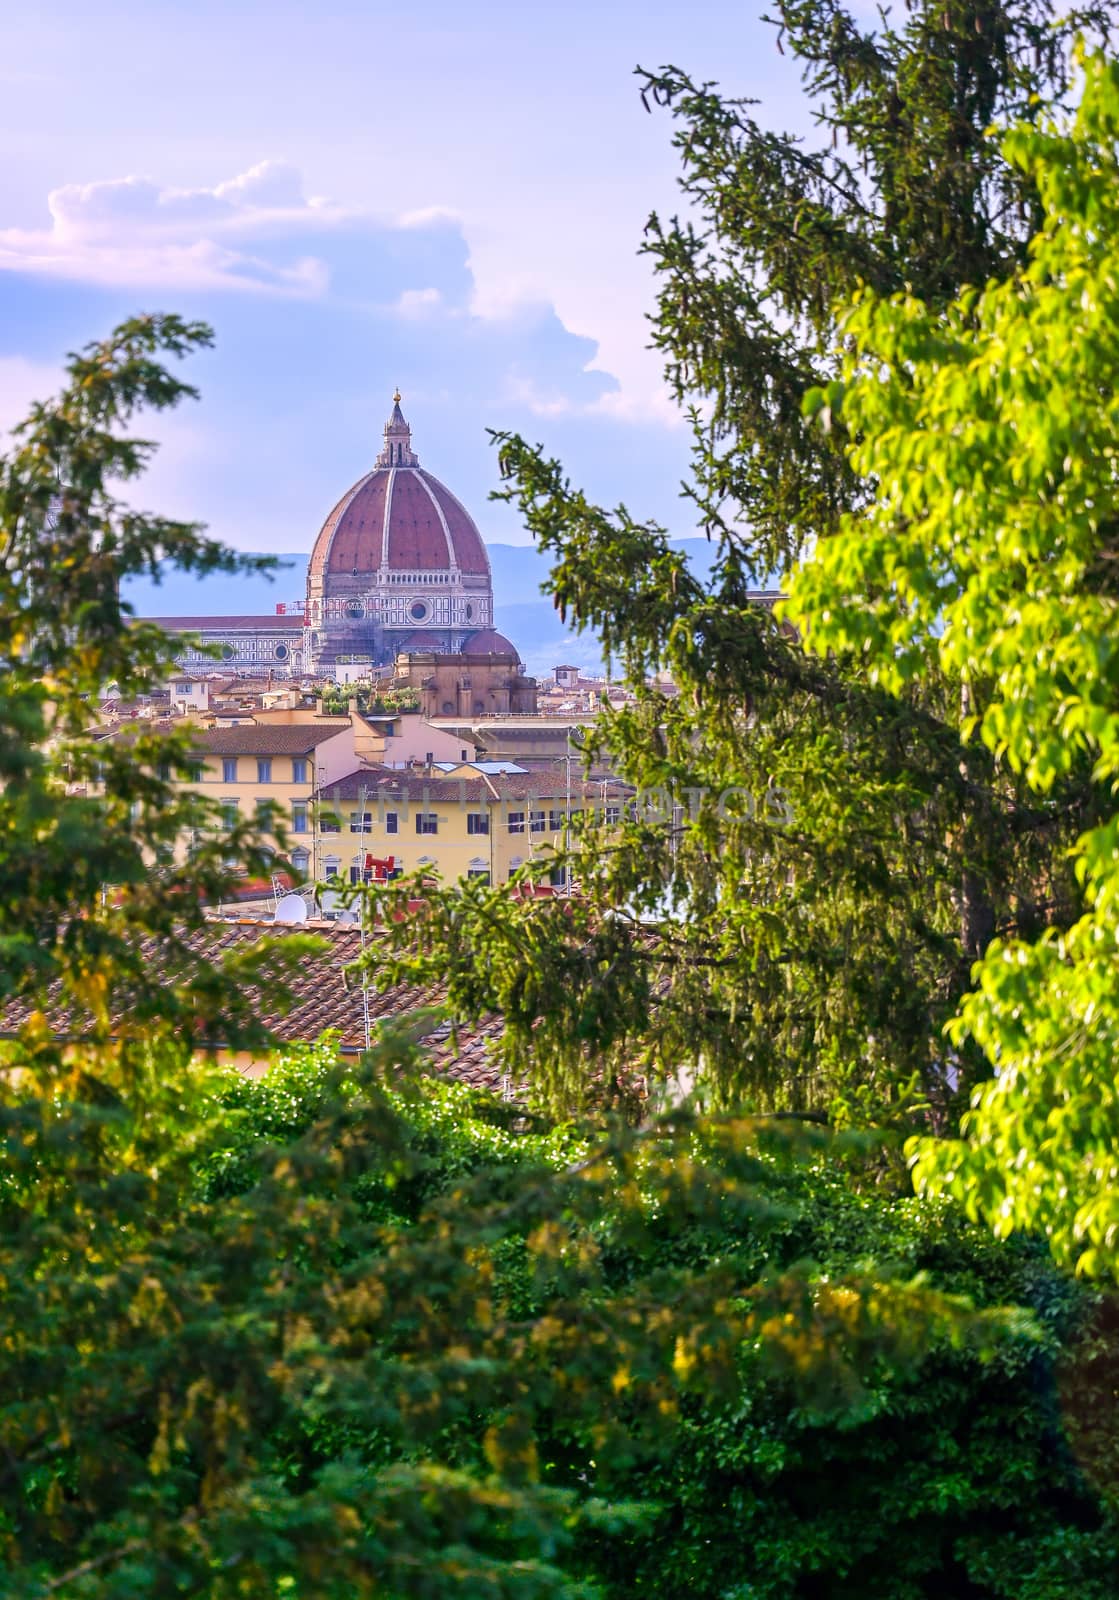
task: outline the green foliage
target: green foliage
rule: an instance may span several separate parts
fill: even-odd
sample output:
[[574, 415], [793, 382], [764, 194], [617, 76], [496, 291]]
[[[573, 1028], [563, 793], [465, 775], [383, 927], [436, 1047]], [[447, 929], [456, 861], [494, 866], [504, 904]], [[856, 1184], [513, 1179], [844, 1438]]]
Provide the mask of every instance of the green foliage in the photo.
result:
[[[261, 1149], [256, 1175], [207, 1200], [224, 1137], [227, 1086], [203, 1078], [167, 1044], [152, 1056], [148, 1096], [102, 1072], [102, 1101], [93, 1104], [82, 1084], [61, 1085], [53, 1100], [12, 1091], [4, 1103], [6, 1173], [0, 1241], [4, 1538], [7, 1546], [6, 1595], [277, 1594], [491, 1594], [511, 1597], [581, 1592], [563, 1581], [545, 1552], [560, 1540], [569, 1496], [525, 1491], [444, 1464], [425, 1447], [469, 1405], [507, 1385], [466, 1342], [488, 1291], [446, 1225], [425, 1228], [410, 1254], [366, 1220], [353, 1189], [375, 1167], [386, 1184], [412, 1167], [393, 1109], [368, 1082], [348, 1097], [325, 1075], [329, 1049], [299, 1063], [292, 1085], [267, 1091], [264, 1122], [275, 1142]], [[325, 1461], [295, 1462], [291, 1440], [318, 1427], [353, 1433], [354, 1420], [392, 1444], [393, 1459], [375, 1466], [350, 1449]]]
[[[791, 1214], [782, 1227], [757, 1239], [755, 1251], [771, 1269], [806, 1248], [824, 1271], [840, 1274], [867, 1256], [923, 1270], [976, 1296], [1032, 1301], [1047, 1334], [1044, 1347], [1021, 1343], [982, 1366], [935, 1345], [914, 1376], [883, 1375], [857, 1414], [840, 1419], [816, 1417], [781, 1386], [752, 1373], [732, 1403], [712, 1401], [688, 1411], [670, 1451], [612, 1479], [615, 1489], [653, 1499], [658, 1513], [637, 1537], [611, 1541], [592, 1537], [584, 1547], [612, 1600], [646, 1595], [677, 1600], [691, 1594], [790, 1600], [808, 1595], [835, 1600], [911, 1600], [931, 1594], [1070, 1597], [1111, 1595], [1119, 1552], [1114, 1521], [1084, 1486], [1074, 1454], [1082, 1439], [1061, 1414], [1053, 1369], [1054, 1343], [1078, 1322], [1077, 1295], [1042, 1267], [1036, 1247], [1018, 1251], [983, 1245], [949, 1210], [875, 1196], [858, 1200], [844, 1183], [817, 1171], [774, 1186]], [[1093, 1389], [1101, 1434], [1113, 1437], [1114, 1413], [1106, 1385]]]
[[[1032, 1249], [999, 1246], [944, 1205], [855, 1192], [813, 1136], [792, 1146], [779, 1125], [670, 1119], [643, 1135], [523, 1124], [516, 1109], [466, 1090], [410, 1079], [408, 1041], [390, 1034], [366, 1065], [338, 1066], [331, 1040], [295, 1053], [260, 1085], [201, 1070], [165, 1044], [112, 1100], [75, 1081], [52, 1098], [9, 1092], [2, 1107], [6, 1181], [0, 1201], [0, 1535], [5, 1543], [5, 1595], [31, 1600], [57, 1592], [87, 1600], [140, 1594], [478, 1597], [740, 1595], [908, 1596], [953, 1591], [980, 1571], [992, 1596], [1026, 1600], [1025, 1575], [1064, 1548], [1065, 1569], [1052, 1568], [1051, 1600], [1104, 1596], [1115, 1552], [1113, 1524], [1077, 1474], [1062, 1439], [1053, 1368], [1059, 1341], [1084, 1322], [1091, 1302]], [[1031, 1306], [1030, 1315], [992, 1309], [1011, 1298]]]
[[[259, 989], [282, 977], [301, 953], [295, 946], [256, 949], [217, 964], [199, 958], [184, 942], [183, 933], [202, 924], [202, 899], [219, 900], [230, 887], [229, 854], [260, 864], [252, 828], [225, 829], [216, 804], [176, 790], [170, 776], [190, 771], [187, 739], [148, 731], [118, 741], [97, 737], [96, 702], [109, 681], [129, 697], [171, 671], [172, 645], [152, 625], [131, 623], [119, 597], [120, 579], [136, 574], [157, 575], [163, 562], [194, 572], [255, 570], [269, 563], [228, 552], [195, 526], [136, 511], [115, 497], [113, 486], [138, 479], [155, 446], [127, 431], [138, 410], [171, 408], [194, 392], [161, 363], [211, 342], [206, 326], [167, 316], [135, 318], [69, 360], [66, 385], [55, 400], [34, 406], [0, 462], [0, 834], [0, 1001], [50, 1008], [74, 1032], [106, 1040], [111, 1032], [137, 1040], [162, 1027], [188, 1038], [217, 1028], [230, 1041], [261, 1042], [265, 1035], [256, 1020]], [[58, 1043], [42, 1017], [34, 1018], [24, 1037], [25, 1057], [51, 1067]], [[189, 861], [175, 862], [175, 848], [189, 834], [196, 843]]]
[[[397, 1086], [381, 1085], [381, 1096], [398, 1115], [397, 1136], [406, 1160], [391, 1182], [379, 1173], [362, 1186], [363, 1204], [372, 1205], [374, 1192], [385, 1215], [400, 1221], [413, 1220], [421, 1202], [456, 1180], [490, 1167], [561, 1166], [577, 1161], [586, 1151], [587, 1132], [577, 1134], [571, 1124], [548, 1124], [528, 1117], [522, 1108], [456, 1082], [404, 1077]], [[315, 1043], [288, 1047], [260, 1081], [233, 1076], [223, 1085], [221, 1131], [204, 1162], [196, 1165], [201, 1195], [208, 1200], [240, 1191], [259, 1179], [264, 1151], [290, 1142], [309, 1131], [335, 1097], [355, 1094], [364, 1069], [338, 1070], [337, 1035], [327, 1032]], [[382, 1042], [398, 1070], [416, 1067], [423, 1058], [412, 1043], [418, 1023], [412, 1017], [406, 1026], [391, 1031]]]
[[419, 690], [412, 688], [383, 689], [361, 684], [342, 686], [330, 685], [323, 686], [323, 710], [328, 714], [346, 714], [352, 697], [360, 714], [373, 716], [384, 715], [399, 711], [413, 711], [419, 709]]
[[403, 687], [378, 692], [368, 708], [371, 714], [401, 710], [419, 710], [420, 698], [418, 688]]
[[[571, 863], [589, 914], [505, 909], [498, 891], [433, 910], [435, 944], [408, 922], [393, 922], [385, 974], [429, 970], [447, 947], [454, 1014], [504, 1010], [506, 1063], [554, 1107], [578, 1107], [589, 1077], [610, 1084], [630, 1070], [664, 1081], [683, 1069], [699, 1081], [708, 1104], [817, 1109], [842, 1123], [948, 1127], [987, 1062], [970, 1039], [950, 1046], [942, 1031], [968, 986], [970, 966], [993, 935], [1070, 926], [1078, 896], [1065, 851], [1096, 816], [1087, 761], [1072, 760], [1047, 801], [965, 734], [969, 713], [953, 668], [922, 678], [897, 697], [869, 679], [859, 659], [813, 658], [756, 603], [755, 589], [837, 528], [869, 491], [847, 458], [841, 419], [829, 434], [802, 416], [804, 394], [837, 376], [835, 304], [866, 282], [887, 293], [909, 284], [931, 309], [945, 306], [966, 283], [1007, 278], [1023, 261], [1040, 202], [1036, 180], [986, 135], [993, 118], [1037, 117], [1068, 94], [1072, 29], [1107, 29], [1107, 11], [1095, 5], [1058, 24], [1046, 0], [914, 0], [901, 19], [863, 23], [830, 0], [779, 5], [780, 42], [803, 66], [807, 103], [822, 127], [816, 144], [769, 131], [747, 106], [671, 67], [640, 75], [645, 101], [673, 117], [687, 219], [651, 218], [644, 247], [659, 280], [653, 331], [672, 391], [695, 429], [686, 499], [717, 548], [710, 579], [700, 584], [658, 522], [592, 504], [540, 447], [499, 435], [504, 494], [553, 563], [550, 587], [561, 612], [603, 639], [637, 703], [602, 716], [597, 749], [647, 800], [618, 832], [583, 837]], [[647, 686], [653, 669], [668, 668], [679, 693], [667, 698]], [[485, 952], [481, 971], [467, 970], [471, 944]]]
[[[1007, 165], [981, 137], [980, 118], [1064, 92], [1063, 35], [1030, 66], [1045, 8], [923, 7], [873, 45], [840, 13], [814, 4], [784, 11], [785, 37], [813, 67], [810, 85], [868, 167], [855, 200], [830, 157], [813, 160], [812, 253], [798, 257], [797, 151], [677, 77], [648, 85], [686, 118], [686, 162], [705, 162], [709, 236], [653, 230], [667, 283], [658, 328], [681, 381], [715, 397], [698, 429], [694, 494], [722, 547], [712, 588], [700, 588], [656, 527], [591, 507], [538, 452], [504, 440], [511, 495], [557, 558], [553, 590], [582, 624], [601, 624], [639, 692], [636, 708], [605, 717], [607, 747], [637, 785], [696, 805], [668, 820], [643, 802], [621, 830], [580, 830], [581, 898], [541, 906], [470, 885], [399, 921], [388, 890], [375, 961], [387, 975], [446, 980], [453, 1017], [504, 1009], [506, 1064], [553, 1104], [627, 1103], [636, 1072], [699, 1071], [696, 1099], [636, 1129], [623, 1119], [560, 1126], [465, 1090], [418, 1084], [415, 1031], [389, 1029], [361, 1063], [339, 1063], [328, 1039], [254, 1085], [191, 1061], [200, 1025], [251, 1039], [256, 986], [286, 959], [261, 949], [233, 973], [194, 961], [180, 939], [217, 851], [164, 877], [156, 851], [187, 820], [158, 808], [111, 847], [119, 891], [105, 896], [106, 827], [78, 794], [94, 692], [111, 675], [126, 689], [167, 658], [165, 641], [124, 623], [111, 578], [172, 556], [204, 567], [233, 560], [188, 530], [121, 511], [103, 485], [145, 453], [118, 428], [138, 399], [169, 404], [185, 392], [154, 360], [206, 336], [174, 319], [141, 320], [72, 365], [72, 383], [3, 468], [4, 606], [17, 621], [0, 700], [1, 973], [10, 993], [45, 1001], [53, 984], [94, 1018], [92, 1043], [65, 1050], [38, 1018], [0, 1071], [0, 1538], [12, 1600], [146, 1596], [591, 1600], [708, 1595], [714, 1600], [924, 1600], [933, 1595], [1105, 1600], [1118, 1565], [1110, 1305], [1058, 1273], [1034, 1242], [991, 1239], [943, 1198], [900, 1198], [865, 1137], [825, 1135], [808, 1117], [699, 1116], [699, 1104], [825, 1105], [847, 1121], [907, 1123], [916, 1104], [947, 1114], [952, 1070], [975, 1071], [996, 1042], [1000, 1072], [973, 1112], [989, 1143], [920, 1149], [930, 1188], [968, 1172], [971, 1208], [1045, 1226], [1059, 1251], [1110, 1250], [1107, 1206], [1087, 1185], [1115, 1140], [1111, 1125], [1114, 665], [1108, 641], [1113, 263], [1119, 84], [1096, 62], [1076, 135], [1018, 133]], [[807, 615], [810, 642], [839, 647], [820, 664], [751, 603], [748, 588], [785, 518], [790, 553], [869, 497], [856, 470], [873, 461], [885, 491], [864, 518], [821, 544], [820, 597], [846, 572], [859, 581]], [[821, 402], [852, 435], [801, 425], [801, 393], [828, 371], [832, 294], [867, 262], [924, 273], [908, 297], [857, 308], [865, 349]], [[939, 1041], [988, 918], [1027, 916], [1055, 933], [997, 949], [950, 1053]], [[1030, 266], [945, 310], [962, 272], [1014, 273], [1034, 205], [1050, 220]], [[158, 760], [155, 745], [115, 764], [106, 784], [111, 810]], [[970, 486], [953, 481], [974, 419], [988, 437]], [[643, 690], [646, 668], [667, 661], [678, 679], [675, 702]], [[1080, 847], [1085, 915], [1061, 851], [1100, 815]], [[772, 496], [752, 503], [767, 435]], [[990, 455], [1006, 402], [1016, 425]], [[856, 198], [875, 226], [847, 226]]]
[[694, 221], [651, 219], [645, 246], [661, 281], [654, 337], [678, 400], [705, 396], [705, 421], [697, 429], [697, 469], [690, 489], [707, 527], [731, 539], [741, 561], [759, 577], [784, 569], [816, 538], [830, 533], [862, 489], [840, 450], [822, 447], [801, 416], [803, 393], [832, 369], [836, 309], [863, 283], [886, 295], [908, 285], [932, 305], [948, 303], [962, 286], [1004, 277], [1021, 262], [1040, 213], [1035, 184], [986, 136], [993, 122], [1036, 120], [1045, 107], [1064, 102], [1071, 81], [1069, 45], [1081, 30], [1108, 35], [1108, 9], [1092, 4], [1059, 15], [1047, 0], [955, 0], [907, 5], [898, 23], [890, 12], [865, 21], [835, 0], [781, 0], [773, 14], [778, 46], [799, 62], [811, 109], [825, 138], [815, 146], [760, 126], [748, 102], [729, 100], [675, 68], [640, 74], [644, 102], [666, 107], [680, 126], [674, 141], [682, 163], [681, 186]]
[[1115, 368], [1119, 359], [1119, 71], [1098, 55], [1084, 61], [1085, 93], [1074, 124], [1014, 129], [1004, 140], [1007, 156], [1037, 185], [1045, 218], [1026, 267], [1010, 282], [966, 293], [944, 314], [909, 296], [859, 298], [843, 326], [849, 345], [845, 379], [809, 400], [819, 416], [842, 414], [856, 439], [851, 463], [877, 487], [874, 504], [819, 550], [797, 578], [791, 610], [815, 650], [858, 653], [876, 681], [898, 695], [944, 666], [967, 685], [973, 731], [1001, 764], [1025, 778], [1056, 826], [1069, 773], [1090, 770], [1095, 824], [1076, 840], [1074, 862], [1084, 908], [1071, 925], [1033, 940], [999, 939], [991, 943], [951, 1032], [955, 1041], [975, 1040], [998, 1074], [975, 1092], [963, 1140], [913, 1146], [918, 1182], [952, 1190], [1003, 1234], [1021, 1227], [1043, 1229], [1057, 1255], [1087, 1271], [1119, 1274], [1119, 1115], [1114, 1068], [1119, 1037], [1114, 950], [1119, 918], [1119, 819], [1113, 804], [1119, 765], [1119, 654], [1116, 650]]

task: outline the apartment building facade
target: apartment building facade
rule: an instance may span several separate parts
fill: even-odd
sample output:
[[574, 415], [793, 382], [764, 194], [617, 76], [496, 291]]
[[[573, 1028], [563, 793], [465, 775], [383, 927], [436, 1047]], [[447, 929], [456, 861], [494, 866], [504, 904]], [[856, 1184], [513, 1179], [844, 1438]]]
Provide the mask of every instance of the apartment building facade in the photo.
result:
[[310, 874], [313, 858], [313, 797], [317, 786], [327, 785], [355, 768], [354, 728], [349, 717], [299, 723], [254, 723], [199, 729], [193, 739], [194, 773], [184, 786], [218, 802], [224, 827], [255, 820], [273, 849], [277, 843], [272, 823], [279, 820], [288, 836], [288, 856], [297, 873]]
[[327, 720], [351, 722], [354, 733], [354, 749], [360, 762], [391, 767], [404, 767], [417, 763], [469, 760], [475, 755], [475, 743], [455, 732], [432, 726], [418, 711], [400, 710], [378, 714], [363, 714], [354, 707], [335, 715], [301, 704], [281, 704], [254, 709], [249, 715], [257, 726], [324, 725]]
[[466, 763], [451, 774], [361, 767], [315, 791], [314, 876], [319, 880], [366, 881], [378, 875], [387, 861], [407, 873], [422, 869], [436, 873], [445, 881], [473, 879], [500, 885], [526, 864], [540, 865], [537, 881], [561, 885], [564, 875], [555, 858], [569, 840], [573, 818], [591, 810], [607, 825], [619, 821], [629, 792], [613, 779], [591, 783], [560, 765], [536, 772], [484, 773]]

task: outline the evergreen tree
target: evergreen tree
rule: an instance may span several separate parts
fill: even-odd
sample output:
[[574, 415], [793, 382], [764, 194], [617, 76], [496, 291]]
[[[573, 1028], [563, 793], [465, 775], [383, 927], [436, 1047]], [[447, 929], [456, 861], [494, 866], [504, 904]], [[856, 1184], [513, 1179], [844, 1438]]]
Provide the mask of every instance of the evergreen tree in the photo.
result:
[[874, 504], [819, 550], [797, 579], [792, 612], [815, 650], [856, 651], [878, 683], [896, 696], [946, 669], [968, 685], [974, 733], [994, 759], [1027, 782], [1039, 808], [1058, 811], [1066, 775], [1087, 768], [1098, 820], [1077, 839], [1072, 857], [1081, 894], [1071, 927], [992, 942], [951, 1032], [980, 1044], [995, 1075], [978, 1088], [964, 1128], [970, 1140], [915, 1144], [920, 1181], [958, 1193], [1003, 1234], [1022, 1227], [1044, 1231], [1060, 1260], [1119, 1277], [1119, 1110], [1114, 1089], [1119, 1007], [1115, 950], [1119, 931], [1119, 656], [1116, 645], [1119, 502], [1115, 478], [1119, 305], [1119, 68], [1098, 55], [1085, 61], [1085, 94], [1074, 124], [1015, 129], [1005, 140], [1006, 156], [1039, 187], [1044, 217], [1027, 265], [1010, 282], [963, 295], [943, 313], [908, 295], [862, 296], [842, 324], [848, 349], [844, 380], [811, 397], [808, 410], [823, 422], [840, 413], [852, 431], [851, 464], [875, 489]]
[[[689, 221], [650, 219], [645, 247], [661, 283], [652, 333], [678, 401], [690, 409], [696, 442], [686, 495], [718, 550], [708, 584], [698, 583], [659, 525], [590, 504], [538, 447], [500, 436], [506, 493], [554, 563], [550, 587], [563, 614], [598, 632], [638, 696], [636, 709], [604, 714], [601, 744], [648, 801], [618, 835], [586, 837], [572, 866], [586, 899], [534, 933], [540, 914], [490, 898], [465, 933], [461, 908], [432, 911], [451, 950], [452, 1001], [465, 1014], [494, 1004], [506, 1014], [510, 1068], [534, 1071], [541, 1094], [571, 1104], [585, 1091], [590, 1063], [609, 1082], [625, 1064], [662, 1078], [686, 1063], [715, 1098], [828, 1111], [837, 1118], [904, 1120], [921, 1105], [943, 1124], [959, 1086], [987, 1069], [971, 1043], [948, 1047], [942, 1032], [968, 982], [969, 968], [994, 933], [1068, 925], [1077, 901], [1064, 853], [1096, 804], [1084, 765], [1073, 765], [1045, 805], [961, 733], [970, 709], [957, 676], [931, 673], [901, 696], [886, 695], [855, 658], [813, 660], [756, 600], [755, 588], [830, 536], [871, 493], [848, 463], [841, 417], [828, 434], [802, 417], [804, 395], [835, 374], [836, 305], [865, 283], [886, 294], [906, 285], [935, 313], [965, 285], [1007, 277], [1023, 263], [1041, 205], [1035, 175], [1007, 162], [988, 127], [1064, 104], [1074, 28], [1106, 29], [1103, 7], [1056, 24], [1048, 3], [913, 0], [902, 23], [864, 28], [831, 0], [780, 6], [777, 42], [800, 61], [823, 138], [817, 147], [763, 128], [747, 107], [673, 69], [642, 74], [642, 95], [675, 118]], [[652, 668], [669, 667], [680, 693], [670, 698], [645, 687]], [[426, 961], [398, 928], [397, 975]]]
[[[4, 1593], [19, 1599], [316, 1594], [575, 1600], [589, 1590], [567, 1559], [576, 1532], [622, 1530], [637, 1513], [618, 1492], [607, 1504], [589, 1486], [594, 1469], [662, 1451], [687, 1397], [735, 1389], [740, 1350], [760, 1341], [763, 1368], [831, 1414], [857, 1409], [879, 1370], [913, 1371], [927, 1332], [982, 1353], [1034, 1342], [1024, 1319], [980, 1310], [904, 1268], [883, 1284], [851, 1264], [827, 1277], [798, 1266], [761, 1278], [714, 1249], [701, 1259], [660, 1260], [658, 1233], [770, 1216], [758, 1133], [731, 1124], [696, 1134], [687, 1118], [643, 1136], [597, 1128], [524, 1138], [499, 1125], [490, 1149], [506, 1170], [485, 1174], [452, 1149], [453, 1191], [433, 1196], [422, 1114], [402, 1103], [397, 1083], [416, 1053], [393, 1037], [347, 1082], [328, 1043], [315, 1059], [325, 1081], [311, 1118], [293, 1117], [290, 1083], [261, 1098], [269, 1127], [235, 1147], [239, 1096], [193, 1056], [199, 1036], [266, 1044], [259, 1016], [310, 943], [296, 934], [223, 962], [198, 955], [186, 935], [203, 921], [202, 895], [228, 889], [227, 854], [254, 844], [247, 830], [210, 832], [214, 809], [176, 796], [168, 768], [189, 766], [189, 741], [154, 733], [106, 751], [96, 736], [97, 697], [109, 679], [128, 695], [171, 666], [171, 642], [129, 619], [118, 599], [118, 577], [168, 561], [201, 570], [242, 564], [194, 528], [131, 511], [112, 495], [113, 479], [136, 477], [150, 449], [124, 431], [136, 408], [172, 404], [189, 392], [161, 362], [206, 340], [207, 330], [172, 317], [138, 318], [73, 359], [62, 395], [36, 408], [0, 467], [4, 675], [0, 676], [0, 975], [3, 998], [27, 1012], [24, 1025], [0, 1046], [0, 1526]], [[584, 1468], [573, 1483], [542, 1482], [540, 1447], [555, 1416], [578, 1428]], [[611, 1234], [633, 1263], [622, 1285], [609, 1284], [600, 1234], [609, 1206]], [[186, 829], [197, 836], [189, 859], [165, 859]]]
[[[0, 1200], [0, 1522], [5, 1594], [15, 1600], [147, 1600], [151, 1595], [401, 1600], [623, 1600], [638, 1596], [853, 1600], [980, 1592], [999, 1600], [1109, 1600], [1118, 1552], [1105, 1410], [1111, 1364], [1069, 1361], [1093, 1307], [1090, 1292], [1056, 1273], [1036, 1247], [999, 1246], [947, 1205], [854, 1190], [831, 1162], [794, 1165], [774, 1128], [676, 1118], [642, 1134], [530, 1122], [515, 1108], [455, 1086], [409, 1083], [410, 1048], [397, 1034], [351, 1071], [339, 1072], [333, 1041], [291, 1052], [261, 1084], [201, 1071], [167, 1041], [151, 1052], [151, 1080], [96, 1099], [79, 1083], [0, 1093], [6, 1164]], [[1062, 1389], [1095, 1421], [1065, 1430], [1058, 1403]], [[1013, 1298], [1029, 1311], [993, 1310]]]
[[24, 1015], [23, 1052], [52, 1072], [60, 1060], [59, 1019], [64, 1032], [145, 1050], [154, 1032], [260, 1042], [267, 1036], [258, 1021], [260, 985], [281, 977], [307, 946], [266, 944], [231, 960], [211, 961], [195, 952], [183, 936], [203, 923], [205, 905], [233, 888], [229, 857], [263, 866], [253, 826], [226, 827], [218, 806], [174, 784], [192, 769], [188, 736], [138, 722], [127, 738], [105, 739], [97, 708], [110, 683], [126, 701], [174, 672], [174, 645], [152, 625], [132, 623], [118, 593], [121, 579], [139, 573], [157, 577], [162, 562], [195, 572], [265, 570], [271, 563], [227, 551], [197, 526], [143, 513], [120, 501], [118, 487], [139, 477], [155, 446], [127, 432], [138, 410], [171, 408], [196, 392], [162, 364], [210, 342], [209, 329], [173, 316], [149, 316], [125, 322], [111, 337], [70, 357], [63, 392], [32, 409], [0, 466], [0, 1002], [18, 1002]]
[[[168, 940], [196, 916], [190, 867], [134, 900], [64, 876], [66, 828], [114, 863], [127, 892], [176, 815], [114, 840], [61, 780], [107, 662], [130, 684], [167, 644], [128, 625], [97, 561], [117, 522], [64, 512], [56, 551], [77, 570], [72, 590], [25, 554], [35, 582], [11, 571], [12, 683], [44, 720], [70, 709], [46, 750], [8, 741], [16, 781], [0, 815], [0, 851], [13, 907], [23, 895], [45, 917], [44, 966], [29, 976], [27, 929], [5, 908], [11, 990], [90, 1006], [90, 1038], [64, 1047], [39, 1018], [0, 1057], [0, 1520], [5, 1592], [18, 1600], [312, 1595], [420, 1600], [576, 1600], [646, 1593], [858, 1596], [873, 1582], [885, 1599], [971, 1585], [1006, 1600], [1106, 1600], [1117, 1554], [1108, 1498], [1111, 1440], [1097, 1418], [1113, 1369], [1093, 1355], [1080, 1397], [1095, 1422], [1072, 1433], [1101, 1489], [1090, 1488], [1068, 1456], [1056, 1408], [1055, 1345], [1080, 1329], [1092, 1300], [1025, 1249], [997, 1250], [947, 1206], [860, 1193], [840, 1175], [863, 1141], [833, 1141], [775, 1119], [667, 1117], [644, 1126], [554, 1126], [459, 1091], [416, 1092], [414, 1045], [393, 1032], [352, 1073], [339, 1068], [329, 1039], [261, 1087], [222, 1077], [192, 1061], [191, 1010], [249, 1033], [254, 994], [268, 961], [227, 972], [185, 956], [173, 981], [142, 968], [145, 936]], [[155, 356], [180, 340], [171, 320], [128, 326], [74, 375], [81, 387], [174, 388]], [[120, 432], [95, 428], [72, 392], [35, 415], [40, 438], [79, 436], [98, 495]], [[589, 915], [579, 904], [526, 922], [525, 1009], [547, 1010], [539, 974], [559, 924]], [[438, 934], [453, 902], [434, 898], [424, 937], [462, 982], [475, 900], [463, 893], [460, 944]], [[616, 1024], [615, 972], [587, 963], [583, 1043]], [[29, 850], [20, 806], [30, 793], [59, 826]], [[119, 789], [140, 783], [153, 747], [120, 759]], [[106, 1018], [132, 993], [139, 1014], [113, 1039]], [[814, 1467], [833, 1463], [824, 1495]], [[78, 449], [63, 481], [80, 479]]]

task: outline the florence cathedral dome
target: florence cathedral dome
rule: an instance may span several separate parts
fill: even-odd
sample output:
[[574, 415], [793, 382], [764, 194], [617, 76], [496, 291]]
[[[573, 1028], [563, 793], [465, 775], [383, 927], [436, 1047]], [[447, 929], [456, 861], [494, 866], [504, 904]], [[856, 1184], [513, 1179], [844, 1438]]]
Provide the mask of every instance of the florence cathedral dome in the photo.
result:
[[327, 517], [315, 541], [308, 569], [305, 619], [311, 658], [316, 670], [329, 669], [345, 654], [372, 655], [375, 663], [387, 662], [400, 650], [517, 654], [510, 642], [494, 630], [491, 569], [484, 543], [472, 517], [446, 486], [419, 465], [397, 391], [375, 466], [343, 495]]

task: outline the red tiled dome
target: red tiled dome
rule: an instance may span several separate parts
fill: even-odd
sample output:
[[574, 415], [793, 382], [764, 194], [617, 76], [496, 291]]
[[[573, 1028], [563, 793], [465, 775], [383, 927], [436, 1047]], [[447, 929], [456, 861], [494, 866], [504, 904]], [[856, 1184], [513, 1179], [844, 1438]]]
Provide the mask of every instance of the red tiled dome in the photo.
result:
[[482, 538], [471, 516], [444, 484], [416, 465], [379, 465], [353, 486], [331, 511], [318, 535], [311, 555], [310, 572], [317, 577], [330, 573], [374, 573], [382, 568], [402, 572], [445, 571], [454, 568], [467, 575], [489, 577], [490, 565]]
[[519, 658], [519, 652], [513, 643], [504, 635], [493, 629], [485, 629], [470, 635], [462, 645], [462, 653], [471, 655], [492, 654], [512, 655]]

